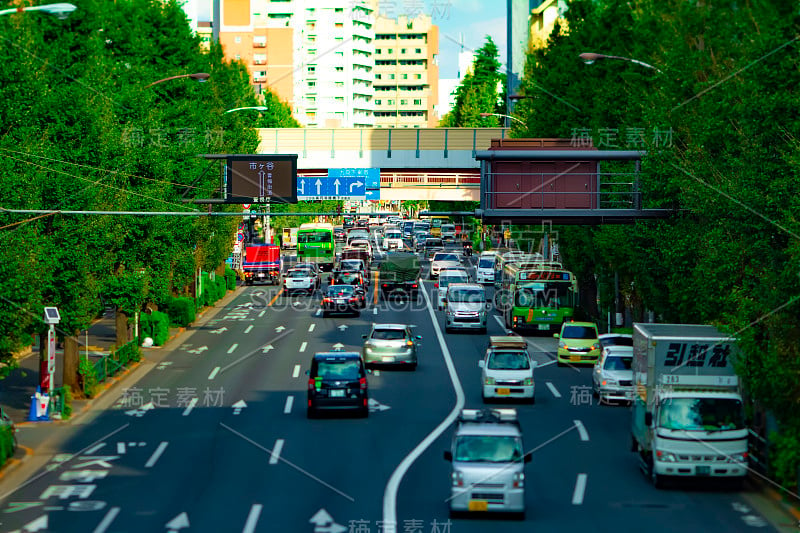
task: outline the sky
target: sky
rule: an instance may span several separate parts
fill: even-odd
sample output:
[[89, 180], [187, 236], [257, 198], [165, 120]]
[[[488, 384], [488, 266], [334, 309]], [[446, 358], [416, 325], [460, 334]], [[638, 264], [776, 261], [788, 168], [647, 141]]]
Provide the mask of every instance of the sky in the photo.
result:
[[458, 73], [458, 54], [461, 50], [459, 43], [463, 41], [464, 51], [474, 51], [481, 47], [488, 34], [499, 48], [499, 60], [505, 67], [506, 47], [506, 0], [380, 0], [379, 11], [386, 16], [395, 17], [403, 15], [412, 15], [421, 12], [431, 15], [433, 24], [439, 26], [439, 58], [440, 78], [456, 78]]

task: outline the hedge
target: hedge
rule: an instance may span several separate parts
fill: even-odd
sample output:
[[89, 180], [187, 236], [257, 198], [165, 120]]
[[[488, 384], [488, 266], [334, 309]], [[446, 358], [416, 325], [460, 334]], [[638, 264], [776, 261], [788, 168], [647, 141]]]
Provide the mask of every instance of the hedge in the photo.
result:
[[235, 290], [236, 288], [237, 273], [226, 265], [225, 272], [225, 278], [227, 285], [227, 290]]
[[163, 345], [168, 339], [169, 335], [170, 318], [168, 314], [160, 311], [154, 311], [150, 314], [141, 314], [141, 330], [140, 337], [152, 337], [154, 345], [159, 346]]
[[9, 458], [13, 457], [14, 453], [14, 436], [13, 427], [10, 425], [0, 426], [0, 466], [4, 465]]
[[189, 297], [171, 297], [160, 305], [169, 316], [170, 324], [179, 327], [187, 327], [195, 320], [196, 316], [195, 302], [193, 298]]

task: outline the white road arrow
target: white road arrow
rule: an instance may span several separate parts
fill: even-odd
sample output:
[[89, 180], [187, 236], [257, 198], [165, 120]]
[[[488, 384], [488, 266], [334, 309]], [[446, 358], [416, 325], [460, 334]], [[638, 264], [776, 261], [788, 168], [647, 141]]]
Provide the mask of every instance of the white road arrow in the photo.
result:
[[344, 348], [344, 345], [340, 343], [337, 343], [332, 346], [332, 348], [335, 350], [340, 350]]
[[243, 401], [245, 400], [240, 400], [231, 406], [235, 409], [234, 410], [233, 414], [236, 415], [240, 414], [241, 410], [247, 407], [247, 404]]
[[21, 529], [16, 530], [11, 533], [22, 533], [42, 531], [46, 531], [48, 527], [48, 515], [45, 514], [23, 526]]
[[316, 513], [315, 513], [309, 521], [310, 523], [314, 524], [314, 533], [343, 533], [349, 530], [348, 528], [339, 524], [335, 523], [329, 513], [323, 509], [321, 509]]
[[266, 353], [274, 348], [270, 343], [262, 348], [262, 353]]
[[154, 402], [148, 402], [148, 403], [144, 405], [139, 409], [142, 411], [144, 411], [153, 410], [155, 407], [153, 403]]
[[183, 512], [165, 524], [165, 526], [169, 531], [171, 533], [175, 533], [179, 530], [184, 528], [188, 528], [190, 525], [187, 513]]
[[297, 301], [296, 300], [293, 304], [293, 306], [300, 306], [301, 304], [301, 302]]
[[348, 327], [349, 326], [343, 324], [337, 327], [341, 331], [345, 331]]
[[275, 331], [279, 333], [285, 330], [286, 328], [282, 325], [275, 328]]
[[173, 362], [169, 361], [164, 361], [166, 362], [161, 362], [157, 367], [158, 370], [163, 370], [167, 368], [169, 366], [173, 364]]
[[305, 186], [305, 180], [303, 179], [301, 179], [298, 188], [299, 194], [304, 196], [305, 194], [304, 188]]
[[208, 348], [207, 346], [202, 346], [200, 347], [192, 350], [188, 350], [188, 353], [199, 354], [209, 349]]
[[341, 184], [337, 177], [334, 182], [335, 189], [335, 193], [338, 197], [339, 193], [339, 187]]
[[322, 183], [320, 179], [318, 178], [315, 183], [317, 191], [317, 196], [321, 195], [321, 187]]
[[210, 333], [215, 334], [220, 334], [227, 330], [227, 328], [225, 327], [218, 328], [220, 329], [210, 331]]
[[359, 188], [364, 185], [363, 183], [359, 181], [354, 181], [356, 182], [351, 183], [349, 192], [352, 193], [354, 187], [358, 187]]
[[370, 412], [380, 411], [384, 411], [390, 409], [390, 407], [382, 404], [372, 398], [368, 399], [368, 405]]

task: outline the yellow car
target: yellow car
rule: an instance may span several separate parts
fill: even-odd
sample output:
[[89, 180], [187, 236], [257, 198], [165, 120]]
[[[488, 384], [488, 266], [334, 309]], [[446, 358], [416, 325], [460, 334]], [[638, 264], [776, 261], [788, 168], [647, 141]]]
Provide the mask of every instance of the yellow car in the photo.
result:
[[566, 364], [594, 364], [600, 356], [601, 350], [595, 323], [570, 321], [563, 323], [560, 334], [554, 334], [555, 338], [559, 339], [557, 354], [557, 365], [562, 366]]

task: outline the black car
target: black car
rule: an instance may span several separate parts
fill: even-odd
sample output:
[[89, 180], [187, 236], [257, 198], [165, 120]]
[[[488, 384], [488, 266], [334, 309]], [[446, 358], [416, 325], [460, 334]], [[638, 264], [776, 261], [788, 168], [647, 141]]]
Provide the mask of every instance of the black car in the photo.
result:
[[352, 285], [366, 290], [366, 285], [367, 283], [362, 273], [357, 270], [333, 270], [330, 280], [330, 285]]
[[307, 414], [308, 418], [313, 418], [322, 410], [356, 410], [360, 416], [367, 417], [369, 412], [368, 403], [368, 391], [365, 366], [360, 354], [355, 352], [323, 352], [314, 354], [311, 363], [311, 368], [307, 372], [308, 378], [308, 400]]
[[334, 239], [337, 241], [344, 241], [346, 238], [346, 232], [344, 228], [342, 227], [335, 227], [334, 230]]
[[332, 313], [338, 313], [353, 314], [360, 317], [360, 311], [365, 305], [366, 296], [365, 292], [362, 288], [352, 285], [329, 285], [325, 291], [321, 304], [322, 312], [322, 316], [325, 317]]

